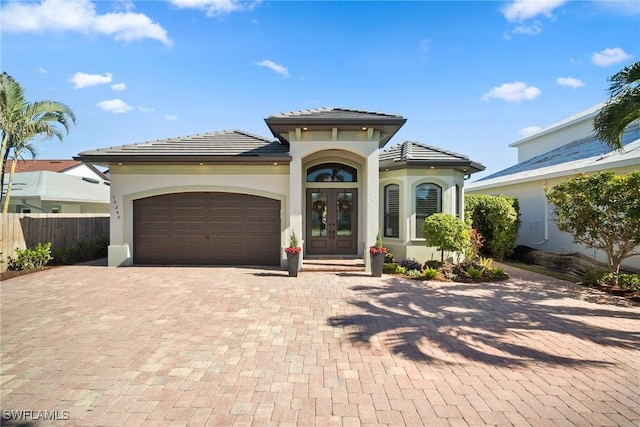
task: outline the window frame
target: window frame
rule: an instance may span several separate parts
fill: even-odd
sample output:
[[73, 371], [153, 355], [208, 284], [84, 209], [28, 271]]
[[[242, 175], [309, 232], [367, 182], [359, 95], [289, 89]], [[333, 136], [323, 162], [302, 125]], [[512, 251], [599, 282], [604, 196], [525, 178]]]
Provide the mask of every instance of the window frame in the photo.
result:
[[[400, 238], [401, 232], [400, 209], [401, 211], [401, 188], [399, 184], [395, 183], [388, 183], [383, 188], [383, 236], [391, 238]], [[397, 192], [397, 210], [395, 213], [397, 224], [397, 235], [395, 235], [388, 233], [389, 228], [389, 218], [391, 214], [389, 207], [389, 191], [391, 187], [395, 187]]]
[[[422, 233], [422, 225], [425, 219], [436, 213], [442, 213], [443, 205], [443, 194], [444, 192], [443, 187], [433, 182], [420, 182], [415, 185], [412, 192], [413, 204], [413, 217], [414, 223], [412, 229], [412, 238], [416, 240], [424, 240]], [[429, 190], [429, 188], [437, 190], [437, 208], [435, 212], [433, 212], [425, 216], [418, 216], [418, 200], [417, 193], [419, 189], [426, 186]], [[417, 230], [419, 226], [421, 230]]]

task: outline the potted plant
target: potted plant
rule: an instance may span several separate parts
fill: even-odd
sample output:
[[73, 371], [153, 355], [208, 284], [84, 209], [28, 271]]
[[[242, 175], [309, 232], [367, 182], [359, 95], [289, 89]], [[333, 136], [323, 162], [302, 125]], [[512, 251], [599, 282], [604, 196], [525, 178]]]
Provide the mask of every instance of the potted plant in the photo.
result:
[[298, 240], [296, 236], [294, 231], [292, 231], [290, 238], [289, 246], [285, 248], [285, 253], [287, 254], [288, 268], [288, 273], [290, 277], [297, 277], [299, 268], [299, 259], [300, 253], [302, 248], [298, 244]]
[[369, 249], [371, 264], [371, 273], [373, 277], [381, 277], [383, 269], [385, 254], [387, 252], [387, 248], [383, 246], [381, 238], [379, 232], [376, 238], [375, 245], [370, 247]]

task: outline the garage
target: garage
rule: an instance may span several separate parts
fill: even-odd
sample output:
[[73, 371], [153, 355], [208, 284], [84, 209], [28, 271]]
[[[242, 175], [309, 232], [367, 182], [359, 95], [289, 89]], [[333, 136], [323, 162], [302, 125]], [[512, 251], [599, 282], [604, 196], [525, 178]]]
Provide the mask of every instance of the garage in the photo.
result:
[[167, 194], [134, 200], [134, 233], [133, 262], [139, 264], [208, 265], [280, 265], [281, 224], [280, 201], [258, 196], [243, 194], [215, 192], [189, 192]]

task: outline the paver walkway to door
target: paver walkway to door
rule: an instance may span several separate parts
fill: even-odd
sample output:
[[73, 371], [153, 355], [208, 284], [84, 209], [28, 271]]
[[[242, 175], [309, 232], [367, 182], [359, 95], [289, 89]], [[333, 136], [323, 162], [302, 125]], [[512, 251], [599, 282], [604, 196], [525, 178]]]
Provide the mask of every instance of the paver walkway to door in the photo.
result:
[[349, 273], [303, 273], [295, 279], [278, 270], [239, 268], [108, 268], [101, 266], [67, 266], [9, 280], [1, 283], [1, 409], [4, 424], [10, 416], [26, 418], [68, 418], [38, 425], [160, 426], [207, 425], [393, 426], [518, 425], [639, 426], [640, 418], [640, 308], [584, 288], [518, 270], [510, 270], [511, 280], [492, 284], [423, 283], [386, 276], [375, 278]]

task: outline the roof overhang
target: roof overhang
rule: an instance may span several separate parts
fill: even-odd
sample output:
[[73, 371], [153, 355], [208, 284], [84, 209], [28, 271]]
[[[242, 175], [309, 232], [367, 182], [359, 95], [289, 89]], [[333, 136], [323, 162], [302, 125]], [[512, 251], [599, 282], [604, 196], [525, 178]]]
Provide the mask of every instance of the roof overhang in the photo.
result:
[[200, 155], [196, 156], [186, 155], [121, 155], [115, 154], [111, 155], [107, 154], [93, 155], [80, 153], [78, 156], [73, 157], [74, 159], [101, 165], [120, 164], [134, 164], [157, 165], [175, 164], [188, 165], [217, 164], [215, 165], [238, 165], [279, 164], [289, 164], [292, 160], [290, 156], [217, 156], [204, 156]]
[[331, 131], [336, 128], [339, 131], [367, 131], [371, 128], [380, 132], [381, 137], [379, 146], [382, 147], [387, 144], [390, 140], [406, 122], [406, 119], [401, 117], [392, 117], [376, 118], [378, 117], [352, 119], [300, 117], [272, 117], [264, 119], [267, 125], [273, 135], [284, 144], [290, 144], [289, 137], [289, 133], [298, 129], [304, 129], [308, 131]]
[[479, 163], [471, 161], [437, 161], [433, 160], [429, 161], [417, 161], [407, 160], [409, 161], [381, 162], [379, 169], [384, 170], [413, 169], [452, 169], [457, 170], [466, 174], [471, 174], [483, 171], [485, 170], [485, 166]]

